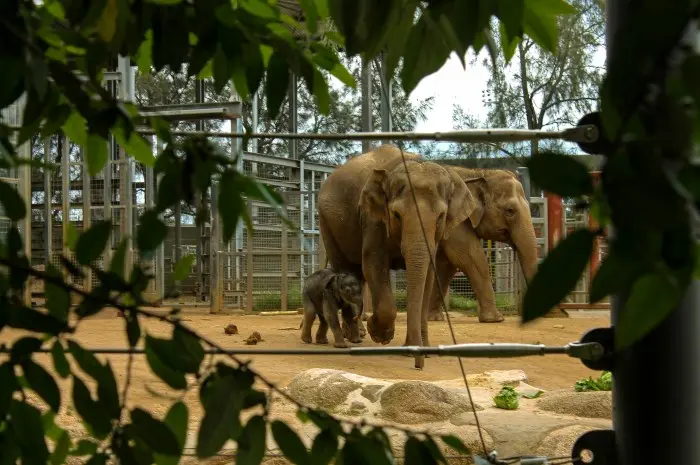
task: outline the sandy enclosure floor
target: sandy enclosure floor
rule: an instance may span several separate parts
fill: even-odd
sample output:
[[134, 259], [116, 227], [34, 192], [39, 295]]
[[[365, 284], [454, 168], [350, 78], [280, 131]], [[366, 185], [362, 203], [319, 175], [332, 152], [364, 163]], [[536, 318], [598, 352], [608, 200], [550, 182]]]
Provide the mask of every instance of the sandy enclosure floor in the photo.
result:
[[[400, 356], [353, 357], [347, 356], [266, 356], [245, 356], [252, 361], [252, 367], [282, 387], [296, 374], [310, 368], [333, 368], [371, 377], [391, 379], [437, 380], [458, 378], [460, 374], [457, 359], [445, 357], [429, 357], [423, 371], [414, 369], [412, 358]], [[212, 315], [200, 312], [188, 313], [185, 309], [183, 316], [185, 323], [226, 348], [250, 347], [242, 342], [254, 331], [260, 332], [264, 340], [256, 347], [267, 348], [311, 348], [319, 346], [304, 344], [300, 339], [300, 315], [265, 316], [253, 315]], [[458, 342], [511, 342], [562, 345], [579, 339], [587, 329], [609, 326], [609, 318], [545, 318], [521, 328], [517, 318], [511, 317], [501, 324], [483, 324], [473, 317], [454, 313], [452, 318]], [[582, 377], [600, 374], [584, 367], [580, 361], [564, 355], [549, 355], [506, 359], [463, 359], [466, 373], [478, 373], [490, 370], [522, 369], [528, 376], [530, 384], [548, 390], [572, 387], [576, 380]], [[127, 347], [123, 319], [107, 309], [103, 314], [81, 323], [75, 337], [85, 348]], [[144, 356], [138, 355], [134, 358], [130, 396], [131, 403], [146, 407], [171, 402], [153, 395], [153, 391], [165, 394], [170, 390], [151, 373]], [[430, 322], [431, 343], [435, 345], [451, 343], [447, 322]], [[124, 381], [128, 357], [124, 355], [99, 355], [100, 360], [108, 356], [121, 385]], [[169, 325], [153, 320], [142, 320], [143, 331], [166, 338], [170, 333]], [[398, 314], [395, 337], [390, 345], [400, 346], [405, 341], [406, 321], [405, 314]], [[18, 331], [5, 329], [0, 335], [0, 343], [11, 341], [19, 335]], [[53, 370], [49, 355], [39, 355], [36, 360], [48, 369]], [[225, 335], [224, 328], [231, 323], [236, 324], [240, 332], [236, 335]], [[70, 399], [70, 382], [61, 382], [65, 400]], [[362, 346], [378, 346], [367, 336]]]

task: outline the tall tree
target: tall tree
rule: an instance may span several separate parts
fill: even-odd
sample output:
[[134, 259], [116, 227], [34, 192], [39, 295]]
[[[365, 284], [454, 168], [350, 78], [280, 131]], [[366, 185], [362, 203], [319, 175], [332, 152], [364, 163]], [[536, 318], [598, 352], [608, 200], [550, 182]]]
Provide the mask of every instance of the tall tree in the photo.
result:
[[[361, 131], [361, 91], [359, 85], [355, 88], [342, 85], [331, 85], [330, 90], [330, 112], [325, 115], [320, 112], [303, 80], [297, 80], [298, 128], [300, 132], [321, 133], [348, 133]], [[136, 100], [139, 105], [152, 105], [190, 103], [194, 101], [195, 78], [188, 78], [185, 72], [176, 72], [166, 69], [158, 73], [137, 74]], [[409, 131], [426, 118], [433, 105], [432, 96], [414, 103], [399, 85], [393, 85], [392, 94], [393, 103], [392, 107], [393, 129], [397, 131]], [[359, 153], [361, 143], [354, 141], [333, 141], [301, 140], [297, 143], [298, 156], [302, 159], [332, 164], [343, 163], [350, 154]], [[258, 132], [288, 132], [289, 99], [285, 98], [279, 116], [273, 120], [269, 117], [266, 97], [261, 93], [258, 97]], [[373, 130], [381, 130], [381, 95], [379, 69], [371, 66]], [[288, 143], [280, 139], [262, 139], [258, 141], [257, 153], [281, 156], [288, 156]], [[224, 101], [231, 98], [231, 87], [227, 85], [219, 95], [214, 91], [212, 83], [207, 81], [205, 86], [206, 101]], [[346, 59], [342, 61], [359, 84], [362, 67], [358, 59]], [[248, 131], [252, 130], [252, 101], [245, 101], [243, 127]], [[222, 128], [222, 121], [207, 121], [205, 126], [209, 131]], [[179, 125], [179, 129], [193, 128], [193, 122], [184, 122]], [[244, 150], [251, 150], [250, 139], [243, 139]], [[429, 148], [428, 144], [413, 144], [406, 147], [413, 149], [420, 147]], [[400, 68], [394, 72], [393, 82], [397, 83]], [[220, 144], [230, 144], [227, 140], [221, 139]]]
[[[559, 32], [556, 55], [549, 54], [529, 37], [511, 43], [512, 57], [510, 61], [501, 51], [494, 62], [489, 58], [483, 59], [483, 65], [489, 69], [490, 75], [483, 98], [487, 111], [486, 120], [482, 121], [470, 114], [458, 105], [454, 105], [453, 122], [455, 129], [479, 127], [498, 127], [523, 128], [535, 130], [552, 129], [575, 125], [581, 116], [597, 108], [599, 88], [603, 78], [604, 68], [594, 63], [594, 56], [605, 46], [604, 0], [574, 0], [570, 3], [576, 7], [576, 13], [559, 17]], [[463, 156], [488, 156], [505, 155], [522, 157], [534, 154], [542, 146], [561, 151], [571, 151], [571, 145], [561, 141], [547, 142], [496, 144], [454, 147], [454, 153]]]

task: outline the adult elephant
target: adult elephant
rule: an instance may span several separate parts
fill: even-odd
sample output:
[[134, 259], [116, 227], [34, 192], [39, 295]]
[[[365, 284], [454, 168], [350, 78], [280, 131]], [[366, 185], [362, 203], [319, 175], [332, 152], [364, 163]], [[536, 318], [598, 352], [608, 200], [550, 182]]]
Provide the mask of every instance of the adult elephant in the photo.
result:
[[[458, 269], [465, 273], [475, 293], [479, 306], [479, 322], [494, 323], [502, 322], [504, 318], [497, 308], [488, 264], [482, 240], [492, 240], [506, 243], [515, 249], [526, 280], [530, 280], [536, 271], [538, 262], [538, 248], [528, 200], [520, 183], [514, 173], [500, 169], [476, 169], [453, 167], [452, 170], [465, 180], [470, 191], [477, 202], [468, 219], [461, 224], [440, 243], [436, 256], [436, 264], [438, 279], [441, 289], [436, 284], [433, 288], [429, 305], [428, 320], [444, 320], [442, 309], [442, 296], [446, 295], [450, 283]], [[365, 314], [369, 314], [374, 307], [365, 301]]]
[[[435, 257], [436, 245], [469, 216], [476, 206], [475, 200], [463, 179], [451, 168], [422, 160], [418, 154], [404, 153], [406, 163], [405, 167], [400, 149], [391, 145], [383, 145], [370, 152], [355, 157], [336, 169], [323, 183], [318, 194], [320, 229], [327, 261], [335, 270], [355, 273], [368, 283], [374, 312], [368, 321], [367, 329], [373, 341], [385, 344], [393, 340], [396, 314], [390, 283], [390, 269], [406, 269], [408, 305], [406, 345], [429, 345], [427, 330], [428, 303], [432, 291], [434, 274], [429, 272], [431, 255]], [[422, 357], [416, 357], [416, 367], [422, 367]], [[415, 196], [414, 200], [406, 171], [408, 171]]]

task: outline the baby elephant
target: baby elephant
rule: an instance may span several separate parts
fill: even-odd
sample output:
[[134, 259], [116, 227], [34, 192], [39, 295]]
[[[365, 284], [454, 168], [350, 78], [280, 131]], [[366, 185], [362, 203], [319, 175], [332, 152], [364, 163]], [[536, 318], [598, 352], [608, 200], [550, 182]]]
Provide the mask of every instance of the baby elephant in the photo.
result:
[[362, 342], [359, 326], [363, 306], [362, 287], [358, 279], [353, 274], [337, 273], [329, 268], [316, 271], [307, 278], [304, 284], [303, 295], [304, 316], [301, 327], [302, 331], [301, 340], [307, 343], [312, 343], [311, 328], [317, 314], [320, 322], [316, 335], [316, 344], [328, 344], [327, 333], [329, 325], [335, 339], [334, 346], [340, 348], [348, 347], [344, 339], [344, 333], [341, 329], [338, 317], [338, 310], [340, 310], [344, 322], [348, 329], [345, 334], [350, 341], [354, 343]]

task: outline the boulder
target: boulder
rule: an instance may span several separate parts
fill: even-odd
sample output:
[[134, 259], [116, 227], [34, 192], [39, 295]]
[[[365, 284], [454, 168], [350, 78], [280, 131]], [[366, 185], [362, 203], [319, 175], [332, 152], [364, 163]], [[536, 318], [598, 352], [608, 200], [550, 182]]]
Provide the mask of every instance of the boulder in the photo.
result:
[[544, 395], [537, 403], [537, 407], [542, 410], [568, 415], [586, 418], [597, 418], [612, 419], [612, 395], [611, 391], [592, 391], [586, 392], [564, 391], [554, 391]]
[[547, 434], [542, 440], [536, 449], [535, 454], [540, 456], [559, 457], [570, 456], [573, 446], [576, 441], [582, 434], [592, 430], [592, 426], [580, 425], [576, 424], [554, 430]]
[[[421, 381], [402, 381], [391, 385], [382, 391], [380, 399], [380, 416], [388, 420], [403, 424], [413, 424], [446, 421], [455, 414], [469, 411], [473, 411], [473, 407], [466, 396], [450, 391], [430, 383]], [[477, 411], [482, 407], [476, 406]]]
[[[362, 384], [351, 374], [337, 370], [323, 369], [311, 369], [298, 374], [292, 379], [287, 388], [288, 392], [294, 399], [307, 406], [333, 410], [345, 403], [348, 399], [348, 395], [352, 392], [362, 388]], [[368, 381], [374, 381], [368, 377]]]

